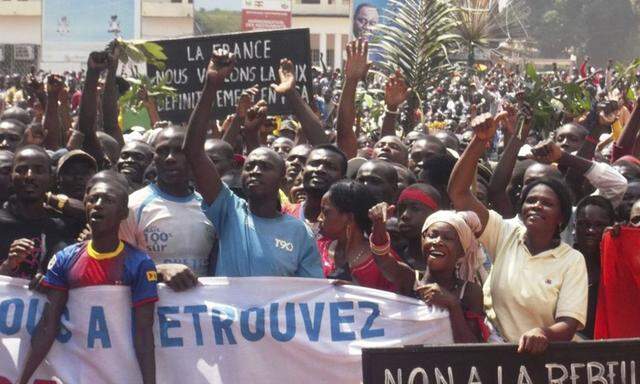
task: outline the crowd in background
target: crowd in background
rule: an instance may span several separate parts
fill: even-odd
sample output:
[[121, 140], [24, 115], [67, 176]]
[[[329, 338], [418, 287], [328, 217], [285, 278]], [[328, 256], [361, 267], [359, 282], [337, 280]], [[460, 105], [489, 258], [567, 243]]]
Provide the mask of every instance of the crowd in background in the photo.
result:
[[565, 113], [541, 126], [534, 106], [527, 102], [527, 73], [520, 67], [489, 63], [485, 68], [460, 71], [430, 91], [428, 99], [415, 102], [400, 70], [384, 79], [371, 73], [366, 41], [349, 42], [344, 69], [314, 68], [314, 97], [307, 104], [296, 89], [293, 62], [282, 57], [275, 91], [284, 97], [293, 114], [283, 117], [271, 116], [266, 102], [256, 99], [257, 88], [246, 89], [238, 101], [235, 113], [220, 122], [211, 118], [216, 93], [236, 64], [233, 55], [217, 50], [207, 69], [202, 95], [186, 126], [160, 120], [153, 98], [143, 91], [139, 95], [152, 126], [134, 128], [123, 134], [119, 98], [128, 88], [117, 75], [119, 52], [117, 45], [89, 55], [86, 71], [51, 75], [35, 71], [25, 76], [12, 75], [0, 78], [0, 274], [29, 279], [33, 288], [47, 292], [51, 307], [41, 321], [21, 381], [26, 382], [52, 345], [69, 289], [90, 285], [114, 284], [131, 286], [135, 318], [134, 348], [146, 383], [155, 380], [151, 326], [159, 281], [178, 291], [190, 289], [204, 276], [291, 276], [335, 279], [410, 296], [449, 310], [455, 342], [515, 342], [523, 353], [542, 353], [550, 342], [593, 337], [600, 279], [601, 241], [604, 234], [640, 224], [639, 104], [629, 96], [635, 84], [622, 79], [611, 67], [595, 68], [586, 59], [581, 66], [564, 71], [554, 68], [538, 80], [562, 99], [562, 84], [577, 84], [587, 92], [591, 107], [579, 114]]

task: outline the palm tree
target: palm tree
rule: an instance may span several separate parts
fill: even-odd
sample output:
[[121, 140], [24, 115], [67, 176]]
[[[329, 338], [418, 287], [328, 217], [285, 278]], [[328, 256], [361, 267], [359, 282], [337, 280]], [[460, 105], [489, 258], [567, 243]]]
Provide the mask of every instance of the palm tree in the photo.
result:
[[415, 97], [410, 97], [408, 102], [409, 120], [405, 125], [405, 131], [414, 126], [413, 113], [419, 106], [420, 100], [425, 100], [430, 89], [451, 72], [451, 67], [448, 57], [449, 50], [455, 47], [455, 42], [458, 37], [455, 33], [456, 24], [455, 13], [457, 9], [450, 0], [389, 0], [387, 8], [383, 17], [384, 22], [377, 25], [376, 41], [372, 45], [377, 55], [377, 64], [387, 73], [391, 73], [398, 68], [402, 71], [409, 86], [413, 89]]
[[456, 25], [455, 15], [456, 9], [451, 0], [389, 0], [387, 8], [384, 16], [385, 22], [378, 24], [377, 41], [373, 44], [374, 48], [379, 54], [378, 64], [386, 73], [392, 73], [396, 68], [400, 68], [410, 86], [423, 100], [427, 96], [428, 88], [436, 84], [449, 73], [448, 51], [455, 47], [454, 41], [459, 37], [454, 33]]
[[530, 8], [521, 0], [512, 0], [505, 2], [494, 0], [456, 0], [455, 3], [458, 9], [454, 16], [457, 21], [456, 31], [464, 48], [468, 54], [469, 67], [473, 65], [475, 58], [475, 47], [489, 48], [493, 41], [519, 39], [527, 36], [523, 21], [530, 12]]

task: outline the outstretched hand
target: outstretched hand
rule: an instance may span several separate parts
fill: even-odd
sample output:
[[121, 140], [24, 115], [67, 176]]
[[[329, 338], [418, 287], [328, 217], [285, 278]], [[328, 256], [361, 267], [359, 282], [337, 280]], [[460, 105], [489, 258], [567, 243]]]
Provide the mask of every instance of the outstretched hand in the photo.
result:
[[368, 215], [370, 220], [372, 221], [373, 225], [378, 224], [386, 224], [388, 218], [392, 217], [395, 212], [395, 206], [387, 204], [386, 202], [382, 202], [375, 205], [369, 210]]
[[540, 143], [531, 149], [533, 159], [541, 163], [550, 164], [558, 162], [564, 153], [562, 149], [552, 140], [547, 140], [541, 143]]
[[44, 84], [40, 81], [34, 76], [30, 74], [29, 73], [24, 80], [25, 88], [36, 95], [41, 95], [44, 93], [45, 89]]
[[212, 56], [207, 69], [206, 81], [212, 84], [221, 84], [227, 76], [228, 77], [231, 73], [237, 60], [235, 55], [225, 50], [219, 49], [213, 52]]
[[238, 117], [244, 120], [248, 111], [252, 107], [255, 97], [259, 90], [257, 85], [256, 85], [243, 91], [238, 101], [236, 108], [236, 113]]
[[494, 117], [490, 113], [486, 113], [475, 117], [471, 123], [471, 125], [476, 137], [477, 138], [484, 141], [488, 141], [492, 139], [496, 132], [498, 124], [502, 121], [508, 117], [508, 113], [503, 111]]
[[101, 72], [106, 69], [107, 69], [109, 62], [108, 54], [104, 51], [100, 52], [94, 52], [96, 51], [90, 53], [87, 64], [88, 71], [92, 71]]
[[371, 64], [368, 60], [368, 42], [362, 39], [358, 39], [347, 44], [346, 48], [347, 52], [347, 59], [344, 71], [346, 80], [359, 81], [365, 79]]
[[271, 84], [272, 89], [274, 89], [276, 93], [283, 95], [294, 90], [296, 82], [295, 79], [294, 66], [293, 62], [289, 59], [286, 58], [281, 60], [278, 72], [280, 81], [280, 84]]
[[385, 86], [385, 103], [388, 109], [393, 111], [397, 110], [398, 106], [405, 102], [411, 89], [407, 85], [405, 80], [402, 74], [398, 68], [396, 72], [389, 77]]
[[55, 74], [51, 74], [47, 76], [46, 85], [46, 90], [48, 95], [58, 98], [59, 93], [63, 90], [65, 86], [63, 77], [59, 75]]
[[[516, 135], [520, 140], [524, 140], [528, 136], [532, 120], [532, 110], [528, 103], [524, 102], [516, 105], [506, 102], [502, 106], [507, 115], [503, 121], [502, 126], [512, 135]], [[524, 119], [523, 124], [520, 128], [518, 124], [521, 119]]]
[[143, 102], [148, 102], [149, 100], [149, 96], [148, 91], [145, 86], [141, 86], [137, 92], [136, 95], [137, 99]]
[[254, 106], [247, 110], [246, 115], [244, 119], [244, 131], [255, 132], [265, 123], [267, 115], [267, 103], [263, 100], [259, 100]]

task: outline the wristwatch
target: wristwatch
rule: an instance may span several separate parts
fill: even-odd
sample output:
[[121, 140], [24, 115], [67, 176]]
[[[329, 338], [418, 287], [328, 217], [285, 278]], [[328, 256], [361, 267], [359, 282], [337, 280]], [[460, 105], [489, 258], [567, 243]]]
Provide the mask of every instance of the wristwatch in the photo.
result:
[[68, 202], [69, 201], [69, 197], [66, 195], [62, 194], [58, 194], [57, 196], [56, 194], [57, 204], [57, 209], [60, 211], [62, 211]]

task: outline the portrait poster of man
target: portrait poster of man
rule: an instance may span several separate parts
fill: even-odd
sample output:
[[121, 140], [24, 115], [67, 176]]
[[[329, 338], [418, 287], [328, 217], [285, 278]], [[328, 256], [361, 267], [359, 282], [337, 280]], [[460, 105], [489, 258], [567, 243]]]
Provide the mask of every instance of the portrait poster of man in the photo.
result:
[[364, 38], [371, 43], [375, 36], [374, 29], [377, 24], [384, 22], [383, 16], [388, 4], [388, 0], [354, 0], [351, 15], [352, 26], [350, 32], [353, 38]]

